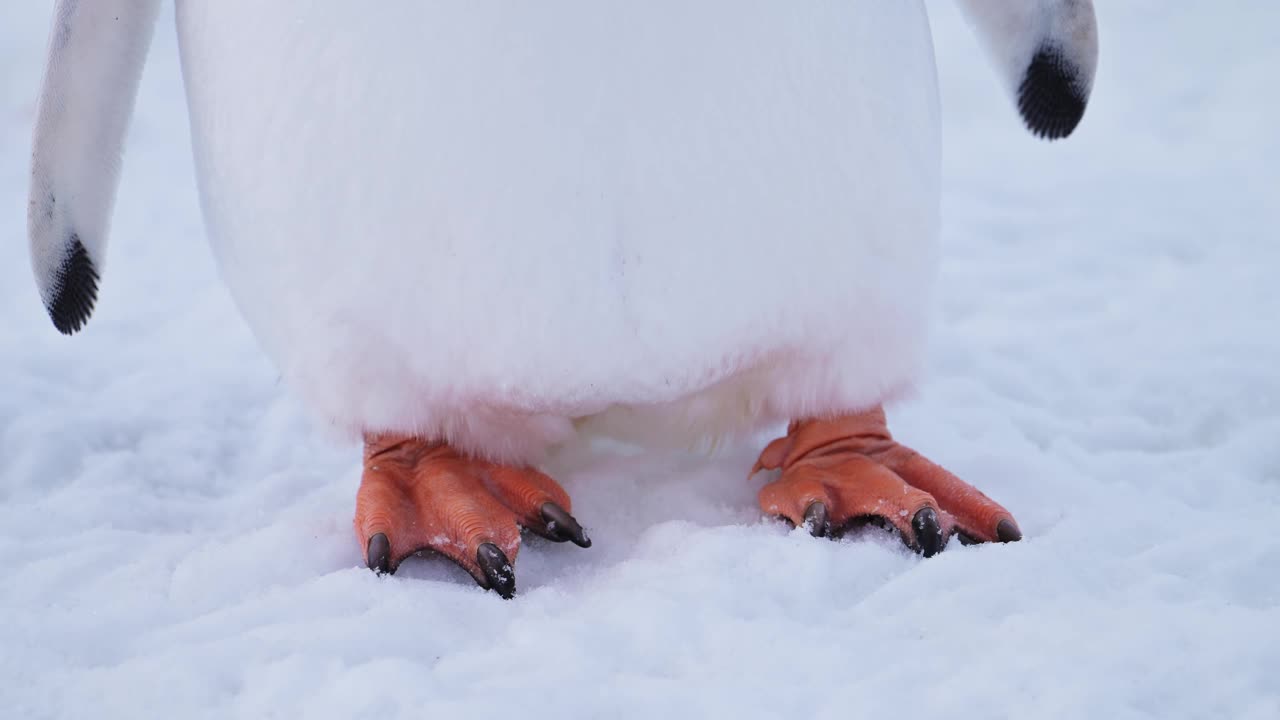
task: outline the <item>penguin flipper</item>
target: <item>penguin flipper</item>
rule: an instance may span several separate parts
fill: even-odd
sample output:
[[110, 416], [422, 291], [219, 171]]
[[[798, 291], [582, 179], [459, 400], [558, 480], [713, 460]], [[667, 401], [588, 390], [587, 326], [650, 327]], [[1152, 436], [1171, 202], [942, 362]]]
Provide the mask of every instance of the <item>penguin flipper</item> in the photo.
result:
[[37, 110], [28, 211], [28, 231], [32, 266], [42, 300], [56, 328], [65, 335], [75, 333], [86, 323], [94, 307], [110, 217], [117, 185], [123, 144], [161, 0], [58, 0], [55, 10], [42, 89]]
[[1092, 0], [959, 0], [963, 10], [986, 46], [1006, 84], [1028, 129], [1035, 135], [1050, 140], [1064, 138], [1071, 134], [1082, 120], [1091, 91], [1098, 59], [1098, 32]]

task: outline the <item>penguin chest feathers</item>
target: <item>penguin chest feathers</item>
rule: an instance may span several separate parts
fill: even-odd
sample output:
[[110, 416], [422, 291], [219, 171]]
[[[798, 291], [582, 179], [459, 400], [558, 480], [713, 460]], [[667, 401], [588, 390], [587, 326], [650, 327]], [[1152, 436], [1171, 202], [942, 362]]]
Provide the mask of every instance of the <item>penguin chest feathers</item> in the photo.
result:
[[810, 3], [622, 2], [327, 4], [223, 0], [180, 4], [179, 25], [200, 181], [214, 252], [248, 321], [285, 376], [320, 413], [344, 428], [442, 434], [491, 455], [516, 456], [572, 435], [585, 419], [606, 414], [606, 426], [671, 426], [683, 434], [724, 434], [805, 414], [873, 404], [910, 385], [919, 364], [934, 257], [938, 194], [938, 113], [931, 41], [922, 3], [833, 0]]

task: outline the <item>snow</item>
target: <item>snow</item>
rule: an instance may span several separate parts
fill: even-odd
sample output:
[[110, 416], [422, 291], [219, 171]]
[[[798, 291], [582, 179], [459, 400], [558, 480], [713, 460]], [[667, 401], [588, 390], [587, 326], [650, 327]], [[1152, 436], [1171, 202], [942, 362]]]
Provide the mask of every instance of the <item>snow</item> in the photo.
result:
[[759, 518], [746, 472], [758, 447], [727, 448], [715, 457], [592, 454], [559, 475], [596, 543], [590, 550], [529, 540], [516, 566], [521, 595], [505, 603], [439, 560], [412, 561], [390, 579], [363, 570], [350, 523], [360, 455], [311, 424], [256, 346], [218, 279], [202, 237], [170, 11], [163, 17], [134, 122], [99, 309], [85, 332], [67, 340], [48, 325], [28, 265], [24, 225], [30, 132], [51, 2], [12, 3], [0, 33], [0, 467], [0, 716], [16, 718], [259, 717], [490, 717], [534, 713], [565, 717], [873, 717], [898, 714], [1057, 718], [1280, 718], [1280, 338], [1271, 330], [1280, 302], [1272, 276], [1280, 263], [1280, 105], [1272, 93], [1280, 9], [1269, 3], [1100, 3], [1101, 56], [1093, 103], [1076, 137], [1050, 146], [1027, 136], [968, 29], [948, 2], [931, 2], [941, 68], [945, 133], [943, 263], [930, 372], [917, 397], [890, 409], [895, 434], [1007, 504], [1028, 537], [1015, 546], [954, 547], [926, 562], [874, 533], [833, 544]]

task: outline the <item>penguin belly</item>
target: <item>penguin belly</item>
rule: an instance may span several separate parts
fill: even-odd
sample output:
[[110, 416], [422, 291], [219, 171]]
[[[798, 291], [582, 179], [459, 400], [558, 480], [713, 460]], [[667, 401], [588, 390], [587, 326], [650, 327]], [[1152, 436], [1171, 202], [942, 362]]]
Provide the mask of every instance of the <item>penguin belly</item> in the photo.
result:
[[934, 268], [939, 191], [939, 127], [934, 59], [925, 9], [919, 0], [753, 0], [578, 0], [379, 3], [285, 0], [178, 1], [178, 23], [200, 189], [212, 248], [240, 310], [290, 386], [320, 415], [348, 431], [412, 433], [449, 440], [461, 449], [505, 460], [530, 459], [590, 426], [633, 439], [696, 438], [748, 432], [782, 420], [867, 408], [909, 387], [921, 363]]

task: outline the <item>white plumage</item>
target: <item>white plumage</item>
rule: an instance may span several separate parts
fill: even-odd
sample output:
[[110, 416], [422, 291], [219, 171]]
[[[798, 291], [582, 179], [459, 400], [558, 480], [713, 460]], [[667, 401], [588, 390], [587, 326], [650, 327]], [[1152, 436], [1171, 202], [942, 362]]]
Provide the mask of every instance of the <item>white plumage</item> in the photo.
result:
[[[178, 0], [178, 24], [199, 178], [212, 247], [242, 312], [289, 382], [325, 419], [352, 432], [396, 431], [450, 439], [459, 448], [500, 459], [529, 460], [587, 427], [644, 440], [694, 439], [745, 432], [788, 419], [865, 409], [909, 388], [921, 363], [934, 265], [939, 173], [937, 87], [927, 17], [921, 0], [608, 0], [352, 2], [333, 0]], [[32, 252], [46, 305], [60, 330], [75, 332], [93, 309], [119, 148], [157, 0], [59, 0], [33, 168]], [[1000, 0], [992, 5], [966, 2], [1010, 77], [1028, 78], [1016, 91], [1030, 128], [1056, 137], [1071, 131], [1082, 113], [1097, 49], [1087, 0], [1039, 0], [1031, 10]]]
[[322, 414], [347, 428], [442, 434], [464, 448], [506, 458], [525, 458], [572, 435], [574, 422], [613, 409], [604, 424], [614, 429], [722, 435], [797, 416], [867, 407], [908, 386], [920, 362], [934, 255], [939, 159], [935, 72], [926, 15], [919, 2], [790, 2], [577, 0], [355, 4], [225, 0], [181, 5], [179, 27], [202, 190], [215, 252], [242, 310], [285, 376]]
[[120, 167], [121, 150], [161, 0], [107, 0], [83, 2], [60, 0], [52, 22], [49, 54], [33, 142], [32, 180], [28, 213], [31, 263], [43, 302], [51, 308], [63, 275], [61, 266], [67, 253], [66, 243], [74, 235], [101, 269]]
[[1076, 69], [1073, 78], [1084, 98], [1090, 94], [1098, 60], [1098, 32], [1092, 0], [959, 0], [970, 22], [983, 42], [1006, 88], [1015, 95], [1026, 78], [1026, 70], [1036, 53], [1048, 47], [1061, 54]]

